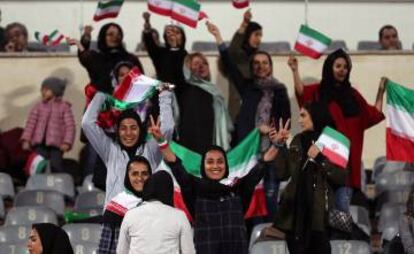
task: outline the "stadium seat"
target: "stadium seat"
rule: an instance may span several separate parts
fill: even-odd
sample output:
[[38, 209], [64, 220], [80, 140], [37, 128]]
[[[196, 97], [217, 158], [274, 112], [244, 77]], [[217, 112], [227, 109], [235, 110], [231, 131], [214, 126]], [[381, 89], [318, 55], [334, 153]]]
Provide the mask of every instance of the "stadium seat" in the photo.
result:
[[269, 53], [282, 52], [286, 52], [291, 51], [291, 47], [289, 42], [287, 41], [277, 41], [275, 42], [262, 42], [260, 45], [260, 49]]
[[411, 187], [401, 187], [401, 188], [392, 190], [390, 191], [385, 191], [381, 193], [382, 194], [377, 197], [377, 202], [376, 211], [380, 211], [383, 205], [387, 203], [393, 203], [397, 205], [405, 205], [408, 199]]
[[13, 207], [7, 214], [5, 222], [5, 226], [16, 225], [30, 225], [34, 223], [52, 223], [57, 225], [58, 223], [57, 217], [55, 213], [52, 209], [45, 207], [32, 206], [30, 207]]
[[61, 193], [70, 198], [75, 198], [75, 191], [74, 182], [72, 176], [68, 174], [64, 173], [52, 173], [50, 174], [42, 174], [32, 175], [28, 180], [26, 184], [26, 189], [31, 190], [52, 190], [57, 191]]
[[348, 50], [346, 43], [344, 40], [333, 40], [331, 44], [328, 47], [327, 51], [334, 51], [338, 49]]
[[0, 173], [0, 196], [3, 198], [12, 198], [15, 196], [15, 192], [12, 179], [9, 174], [4, 173]]
[[63, 195], [60, 193], [55, 191], [39, 190], [23, 190], [17, 194], [14, 200], [14, 207], [29, 206], [44, 206], [50, 208], [55, 211], [58, 216], [63, 216], [65, 209], [65, 203]]
[[82, 184], [83, 185], [78, 188], [78, 192], [81, 193], [89, 191], [97, 190], [96, 189], [93, 182], [92, 181], [93, 175], [87, 175], [84, 179]]
[[357, 50], [380, 50], [381, 48], [381, 46], [378, 41], [359, 41], [357, 46]]
[[263, 223], [255, 226], [252, 231], [249, 244], [249, 249], [250, 251], [252, 247], [256, 242], [259, 237], [260, 237], [262, 229], [264, 228], [272, 225], [272, 223]]
[[392, 171], [394, 172], [389, 173], [386, 171], [389, 164], [387, 163], [385, 167], [384, 172], [377, 177], [377, 180], [375, 184], [376, 196], [378, 197], [382, 192], [387, 191], [396, 190], [400, 190], [403, 188], [410, 188], [412, 184], [414, 181], [414, 172], [407, 171], [403, 171], [403, 167], [402, 169], [396, 169]]
[[70, 49], [69, 45], [65, 43], [61, 43], [55, 46], [46, 46], [43, 44], [39, 42], [34, 42], [28, 42], [28, 47], [29, 51], [34, 52], [69, 52], [70, 50]]
[[5, 213], [5, 209], [3, 199], [0, 199], [0, 219], [4, 219]]
[[199, 52], [217, 51], [217, 46], [216, 42], [210, 41], [194, 41], [192, 45], [192, 51]]
[[72, 247], [74, 251], [75, 254], [97, 254], [98, 252], [98, 247], [99, 245], [95, 243], [77, 243], [73, 244], [72, 242]]
[[97, 190], [93, 191], [90, 191], [82, 193], [79, 194], [76, 199], [75, 203], [74, 210], [87, 209], [91, 208], [92, 209], [103, 209], [105, 200], [105, 192]]
[[76, 223], [74, 224], [67, 224], [62, 227], [66, 232], [67, 233], [72, 244], [72, 245], [79, 244], [88, 243], [92, 243], [99, 244], [102, 228], [103, 227], [99, 224], [80, 223]]
[[25, 243], [18, 243], [14, 244], [4, 243], [0, 243], [0, 246], [1, 254], [29, 254], [29, 252], [27, 248], [27, 244]]
[[400, 205], [392, 203], [386, 203], [388, 204], [384, 204], [381, 210], [378, 223], [378, 229], [381, 233], [388, 225], [398, 224], [399, 219], [402, 214], [406, 211], [406, 206], [404, 205]]
[[254, 244], [250, 252], [252, 254], [287, 254], [289, 253], [286, 242], [284, 241], [262, 241]]
[[27, 225], [29, 226], [6, 226], [0, 227], [0, 243], [26, 243], [30, 234], [31, 229], [31, 225]]
[[371, 233], [371, 225], [369, 217], [369, 212], [366, 208], [358, 206], [350, 206], [350, 212], [354, 222], [361, 230], [369, 236]]
[[356, 241], [352, 240], [348, 241], [342, 240], [332, 240], [330, 242], [332, 250], [331, 254], [341, 254], [345, 253], [360, 254], [366, 254], [371, 253], [370, 247], [369, 244], [363, 241]]

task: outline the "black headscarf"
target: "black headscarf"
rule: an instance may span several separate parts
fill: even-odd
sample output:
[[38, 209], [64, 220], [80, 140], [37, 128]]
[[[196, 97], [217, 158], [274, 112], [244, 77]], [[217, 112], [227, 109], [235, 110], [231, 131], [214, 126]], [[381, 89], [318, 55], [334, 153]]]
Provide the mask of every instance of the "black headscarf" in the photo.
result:
[[[115, 23], [109, 23], [107, 24], [103, 25], [99, 32], [97, 44], [98, 48], [102, 53], [117, 52], [127, 53], [122, 43], [123, 39], [123, 31], [121, 27], [117, 24]], [[121, 36], [121, 40], [119, 45], [115, 48], [109, 48], [107, 44], [106, 43], [106, 36], [107, 30], [112, 26], [116, 27], [119, 31]]]
[[166, 205], [173, 207], [173, 195], [174, 187], [172, 178], [168, 172], [162, 170], [155, 173], [145, 182], [143, 190], [143, 201], [151, 201], [156, 200], [161, 202]]
[[[121, 148], [127, 152], [129, 156], [129, 158], [133, 158], [135, 155], [138, 148], [143, 144], [144, 144], [146, 136], [146, 132], [143, 124], [140, 117], [139, 116], [135, 111], [131, 109], [127, 109], [120, 114], [117, 120], [117, 126], [116, 124], [117, 130], [117, 139]], [[133, 119], [136, 121], [139, 128], [139, 136], [137, 142], [134, 146], [130, 147], [127, 147], [122, 144], [120, 140], [119, 134], [119, 130], [120, 124], [124, 119], [128, 119], [129, 118]]]
[[[352, 67], [352, 63], [350, 58], [348, 54], [342, 49], [338, 49], [327, 56], [327, 57], [324, 63], [323, 68], [320, 92], [320, 97], [321, 101], [327, 105], [332, 101], [334, 101], [339, 105], [345, 117], [356, 116], [359, 112], [359, 107], [355, 98], [354, 98], [351, 86], [349, 79]], [[341, 82], [336, 80], [333, 73], [333, 66], [336, 59], [343, 58], [347, 62], [348, 68], [348, 73], [344, 81]]]
[[245, 30], [243, 42], [242, 46], [244, 51], [246, 52], [248, 56], [251, 56], [254, 52], [258, 50], [258, 48], [254, 48], [249, 44], [249, 40], [253, 32], [260, 30], [262, 30], [262, 26], [256, 22], [250, 21]]
[[39, 235], [43, 250], [42, 254], [72, 254], [74, 253], [68, 236], [66, 232], [58, 226], [50, 223], [40, 223], [38, 224], [32, 224], [32, 228], [36, 230]]
[[204, 165], [205, 158], [208, 152], [213, 151], [217, 151], [222, 153], [224, 157], [225, 163], [225, 175], [224, 173], [223, 179], [228, 177], [229, 173], [229, 168], [228, 164], [227, 157], [226, 153], [222, 147], [215, 145], [211, 145], [202, 156], [201, 163], [200, 173], [203, 179], [209, 179], [206, 174], [205, 170]]
[[[181, 33], [182, 37], [182, 41], [180, 45], [179, 46], [180, 49], [184, 49], [185, 47], [186, 41], [186, 37], [184, 29], [180, 26], [174, 25], [169, 25], [167, 26], [172, 26], [176, 28], [178, 28]], [[164, 29], [164, 33], [163, 36], [165, 43], [166, 48], [171, 48], [171, 44], [170, 46], [167, 39], [166, 30], [167, 29]]]

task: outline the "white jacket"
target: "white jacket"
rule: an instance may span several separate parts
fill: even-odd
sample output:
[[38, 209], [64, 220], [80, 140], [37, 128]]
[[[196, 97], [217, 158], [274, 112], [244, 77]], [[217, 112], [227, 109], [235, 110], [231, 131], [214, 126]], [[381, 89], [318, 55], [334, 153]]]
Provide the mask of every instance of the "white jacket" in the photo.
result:
[[178, 209], [165, 205], [158, 201], [145, 202], [139, 206], [128, 211], [124, 218], [121, 226], [117, 248], [117, 254], [195, 254], [195, 251], [191, 227], [184, 213]]

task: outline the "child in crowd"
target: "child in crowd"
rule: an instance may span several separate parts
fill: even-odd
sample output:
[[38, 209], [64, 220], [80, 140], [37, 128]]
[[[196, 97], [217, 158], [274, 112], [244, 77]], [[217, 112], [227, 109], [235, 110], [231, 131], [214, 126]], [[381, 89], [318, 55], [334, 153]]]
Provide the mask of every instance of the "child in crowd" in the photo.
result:
[[42, 101], [37, 103], [32, 109], [29, 114], [25, 129], [21, 138], [23, 149], [28, 150], [33, 150], [37, 153], [50, 160], [50, 163], [52, 172], [63, 172], [63, 162], [62, 157], [63, 153], [68, 152], [72, 147], [75, 135], [75, 123], [73, 114], [70, 103], [62, 99], [66, 85], [66, 81], [56, 77], [48, 77], [42, 82], [41, 91]]

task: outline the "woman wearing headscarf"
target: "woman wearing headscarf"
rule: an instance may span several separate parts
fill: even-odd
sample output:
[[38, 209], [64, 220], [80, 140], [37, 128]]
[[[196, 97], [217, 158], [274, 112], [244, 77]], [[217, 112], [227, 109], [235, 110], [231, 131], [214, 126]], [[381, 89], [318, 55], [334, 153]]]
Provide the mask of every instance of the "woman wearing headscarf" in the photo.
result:
[[170, 253], [195, 254], [191, 227], [184, 213], [173, 207], [173, 182], [171, 177], [167, 171], [158, 171], [151, 176], [144, 186], [143, 195], [144, 203], [137, 207], [128, 211], [122, 224], [117, 251], [117, 254], [131, 254], [144, 253], [153, 254]]
[[196, 52], [188, 55], [185, 59], [185, 66], [181, 71], [179, 85], [175, 90], [178, 106], [177, 115], [178, 121], [177, 125], [178, 135], [178, 143], [197, 153], [203, 153], [210, 146], [214, 144], [222, 147], [226, 150], [230, 149], [231, 134], [233, 127], [225, 102], [224, 98], [217, 86], [211, 82], [210, 70], [208, 62], [203, 54]]
[[[114, 197], [123, 191], [124, 187], [123, 181], [125, 176], [127, 162], [136, 155], [143, 155], [149, 162], [152, 169], [156, 169], [161, 160], [161, 155], [159, 151], [157, 142], [152, 139], [146, 140], [146, 129], [139, 116], [135, 111], [130, 109], [122, 112], [117, 119], [116, 127], [116, 138], [113, 140], [107, 136], [102, 128], [97, 123], [98, 116], [107, 96], [99, 91], [89, 105], [83, 117], [82, 124], [82, 128], [86, 136], [91, 144], [105, 164], [107, 168], [105, 206]], [[161, 113], [159, 118], [163, 131], [165, 131], [167, 139], [171, 138], [174, 128], [174, 124], [171, 106], [171, 92], [165, 90], [160, 93], [160, 109]]]
[[[249, 8], [244, 14], [242, 23], [234, 35], [230, 43], [228, 50], [231, 58], [240, 71], [240, 73], [244, 79], [250, 79], [254, 77], [250, 67], [250, 61], [252, 56], [258, 51], [261, 41], [263, 35], [263, 31], [262, 27], [259, 23], [252, 21], [252, 14]], [[232, 117], [235, 119], [239, 113], [241, 101], [241, 98], [238, 90], [230, 83], [234, 82], [230, 78], [229, 95], [229, 109]], [[224, 69], [223, 69], [225, 76], [228, 76], [228, 69], [223, 65]]]
[[50, 223], [41, 223], [37, 224], [33, 224], [31, 232], [27, 244], [28, 250], [30, 254], [72, 254], [74, 253], [68, 236], [66, 232], [58, 226]]
[[134, 156], [128, 163], [126, 169], [127, 171], [124, 180], [124, 190], [113, 198], [106, 206], [103, 217], [103, 226], [98, 251], [99, 254], [115, 254], [117, 246], [120, 227], [126, 212], [131, 209], [137, 207], [138, 204], [142, 202], [143, 188], [145, 183], [150, 176], [152, 171], [148, 160], [142, 156]]
[[298, 67], [298, 60], [294, 57], [290, 57], [288, 63], [292, 71], [293, 75], [296, 97], [300, 106], [306, 102], [319, 101], [328, 108], [338, 130], [350, 139], [351, 144], [350, 151], [350, 173], [348, 176], [346, 187], [337, 189], [337, 208], [345, 212], [349, 211], [350, 200], [352, 195], [352, 189], [361, 189], [361, 164], [364, 135], [365, 130], [381, 122], [385, 117], [382, 111], [383, 98], [385, 87], [386, 79], [381, 79], [376, 98], [375, 105], [369, 105], [359, 92], [351, 85], [350, 76], [352, 65], [351, 59], [347, 53], [340, 49], [328, 55], [324, 63], [322, 73], [322, 79], [319, 84], [304, 85], [300, 78]]
[[220, 146], [212, 146], [206, 149], [206, 152], [202, 154], [200, 172], [201, 178], [194, 176], [186, 171], [183, 166], [181, 161], [164, 142], [163, 136], [159, 127], [153, 123], [149, 130], [157, 140], [161, 142], [160, 147], [164, 160], [168, 165], [177, 181], [180, 186], [184, 201], [187, 208], [194, 221], [194, 239], [196, 250], [198, 254], [224, 254], [233, 253], [248, 254], [248, 249], [247, 234], [244, 220], [244, 216], [249, 206], [255, 187], [263, 177], [265, 170], [271, 166], [268, 162], [272, 161], [275, 157], [266, 152], [263, 157], [254, 168], [241, 178], [229, 179], [229, 167], [225, 151]]
[[408, 198], [406, 205], [406, 211], [401, 217], [399, 221], [399, 232], [401, 239], [401, 241], [405, 251], [405, 253], [410, 254], [414, 254], [414, 186], [412, 186]]
[[281, 196], [280, 205], [275, 217], [274, 227], [280, 229], [285, 232], [289, 253], [294, 254], [310, 253], [327, 254], [331, 253], [331, 249], [328, 234], [328, 211], [333, 207], [335, 196], [333, 192], [333, 186], [340, 186], [345, 184], [347, 170], [339, 167], [329, 161], [314, 144], [326, 126], [334, 127], [332, 119], [323, 104], [313, 103], [307, 103], [300, 109], [299, 122], [302, 132], [293, 137], [288, 150], [285, 145], [289, 133], [286, 128], [285, 133], [271, 131], [270, 136], [274, 145], [271, 149], [277, 150], [276, 164], [278, 177], [283, 181], [290, 180]]

